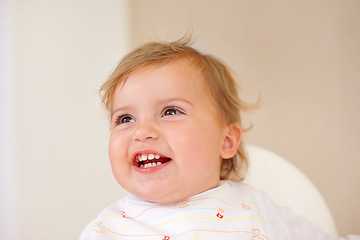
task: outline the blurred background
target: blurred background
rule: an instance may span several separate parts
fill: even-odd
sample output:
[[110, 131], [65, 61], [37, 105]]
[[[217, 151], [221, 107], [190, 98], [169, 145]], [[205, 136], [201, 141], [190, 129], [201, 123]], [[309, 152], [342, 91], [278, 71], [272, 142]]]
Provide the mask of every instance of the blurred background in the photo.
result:
[[286, 158], [307, 175], [323, 195], [334, 217], [340, 235], [360, 234], [360, 126], [360, 0], [250, 0], [216, 0], [212, 1], [198, 0], [128, 0], [0, 0], [0, 162], [0, 240], [51, 240], [77, 239], [84, 226], [105, 207], [122, 197], [125, 191], [113, 179], [107, 154], [109, 123], [97, 92], [119, 59], [132, 48], [148, 40], [174, 40], [182, 36], [190, 26], [194, 33], [195, 47], [205, 52], [218, 56], [236, 72], [241, 88], [241, 97], [254, 102], [261, 91], [262, 108], [244, 116], [246, 126], [253, 124], [254, 128], [246, 134], [245, 141], [268, 149]]

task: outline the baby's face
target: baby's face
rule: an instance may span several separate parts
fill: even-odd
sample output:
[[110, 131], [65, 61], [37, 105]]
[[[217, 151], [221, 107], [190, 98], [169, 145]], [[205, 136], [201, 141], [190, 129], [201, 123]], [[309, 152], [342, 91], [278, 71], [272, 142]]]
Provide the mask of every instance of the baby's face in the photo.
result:
[[204, 85], [204, 80], [200, 71], [192, 66], [185, 60], [178, 60], [164, 65], [151, 65], [136, 71], [129, 76], [125, 84], [116, 88], [113, 100], [112, 119], [112, 128], [109, 149], [109, 154], [112, 168], [115, 178], [127, 191], [147, 201], [163, 203], [179, 201], [219, 185], [221, 158], [227, 130], [227, 126], [221, 118]]

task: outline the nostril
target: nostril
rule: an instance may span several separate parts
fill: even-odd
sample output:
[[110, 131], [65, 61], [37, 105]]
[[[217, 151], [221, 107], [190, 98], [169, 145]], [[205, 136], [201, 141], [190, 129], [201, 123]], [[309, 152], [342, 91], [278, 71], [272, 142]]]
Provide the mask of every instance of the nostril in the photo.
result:
[[158, 132], [154, 126], [148, 124], [146, 125], [142, 125], [137, 127], [134, 133], [134, 140], [139, 141], [147, 141], [149, 140], [158, 138]]
[[140, 135], [138, 134], [134, 136], [134, 140], [141, 141], [145, 141], [155, 139], [158, 137], [154, 134], [152, 134]]

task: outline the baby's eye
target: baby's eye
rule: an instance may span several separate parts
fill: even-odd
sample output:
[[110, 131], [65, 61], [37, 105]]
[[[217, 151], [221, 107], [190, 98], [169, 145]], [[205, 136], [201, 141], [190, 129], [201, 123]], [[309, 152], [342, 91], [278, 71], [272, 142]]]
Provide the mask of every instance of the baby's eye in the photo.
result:
[[162, 116], [169, 116], [178, 114], [182, 114], [183, 112], [175, 107], [167, 107], [163, 112]]
[[118, 125], [131, 122], [135, 122], [134, 118], [128, 115], [122, 115], [118, 117], [117, 117], [115, 122], [116, 124], [117, 125]]

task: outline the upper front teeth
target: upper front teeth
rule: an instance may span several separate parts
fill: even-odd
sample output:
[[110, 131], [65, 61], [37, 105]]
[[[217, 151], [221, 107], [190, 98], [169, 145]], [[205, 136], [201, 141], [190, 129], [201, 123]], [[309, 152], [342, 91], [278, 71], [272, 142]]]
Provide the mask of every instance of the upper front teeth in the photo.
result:
[[141, 154], [140, 156], [139, 154], [138, 160], [141, 161], [151, 160], [156, 159], [160, 159], [160, 155], [156, 154]]

